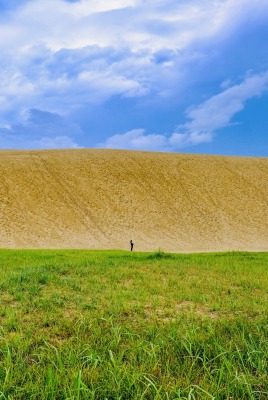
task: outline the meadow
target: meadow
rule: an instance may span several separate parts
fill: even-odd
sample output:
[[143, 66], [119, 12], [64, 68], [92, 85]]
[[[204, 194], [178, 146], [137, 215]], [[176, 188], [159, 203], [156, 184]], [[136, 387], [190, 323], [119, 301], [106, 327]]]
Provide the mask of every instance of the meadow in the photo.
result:
[[136, 399], [196, 400], [200, 399], [235, 400], [268, 398], [268, 326], [267, 314], [268, 274], [268, 253], [235, 252], [203, 254], [167, 254], [160, 251], [153, 253], [134, 253], [118, 251], [46, 250], [0, 250], [0, 400], [35, 399], [41, 400], [66, 399], [119, 399], [123, 400]]

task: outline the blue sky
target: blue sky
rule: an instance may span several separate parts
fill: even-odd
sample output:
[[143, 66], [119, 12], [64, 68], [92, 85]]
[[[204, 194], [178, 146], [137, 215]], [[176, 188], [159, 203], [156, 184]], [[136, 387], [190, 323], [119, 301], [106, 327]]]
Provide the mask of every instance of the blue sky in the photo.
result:
[[94, 147], [194, 153], [255, 156], [268, 157], [268, 0], [146, 0], [0, 0], [0, 44], [1, 48], [0, 69], [0, 149], [33, 149]]

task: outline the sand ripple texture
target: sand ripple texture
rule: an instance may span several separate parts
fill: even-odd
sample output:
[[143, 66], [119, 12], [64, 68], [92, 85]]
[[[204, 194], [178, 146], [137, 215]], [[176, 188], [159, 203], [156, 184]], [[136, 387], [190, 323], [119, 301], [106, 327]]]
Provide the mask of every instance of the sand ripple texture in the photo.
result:
[[135, 244], [134, 250], [145, 251], [163, 250], [173, 252], [194, 252], [235, 250], [268, 251], [268, 158], [227, 157], [109, 150], [79, 150], [31, 151], [0, 151], [0, 248], [77, 248], [100, 249], [129, 249], [129, 239], [133, 240]]

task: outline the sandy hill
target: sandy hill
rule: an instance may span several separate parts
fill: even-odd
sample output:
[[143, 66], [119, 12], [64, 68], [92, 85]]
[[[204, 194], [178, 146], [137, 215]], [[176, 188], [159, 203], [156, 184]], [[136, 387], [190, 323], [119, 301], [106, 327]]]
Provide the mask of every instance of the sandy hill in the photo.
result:
[[130, 238], [135, 242], [134, 250], [148, 250], [153, 251], [161, 248], [166, 251], [187, 252], [204, 251], [239, 250], [268, 251], [268, 158], [244, 158], [107, 150], [78, 150], [38, 151], [0, 151], [0, 248], [75, 248], [106, 249], [111, 248], [128, 249]]

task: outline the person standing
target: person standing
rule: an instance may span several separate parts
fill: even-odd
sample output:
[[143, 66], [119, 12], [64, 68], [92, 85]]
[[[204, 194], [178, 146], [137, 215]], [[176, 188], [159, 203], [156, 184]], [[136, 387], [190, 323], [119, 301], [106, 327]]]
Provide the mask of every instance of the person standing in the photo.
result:
[[134, 244], [132, 240], [130, 240], [130, 250], [133, 251]]

